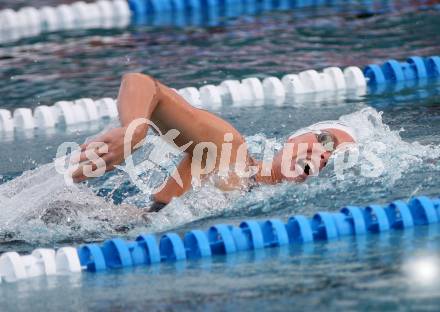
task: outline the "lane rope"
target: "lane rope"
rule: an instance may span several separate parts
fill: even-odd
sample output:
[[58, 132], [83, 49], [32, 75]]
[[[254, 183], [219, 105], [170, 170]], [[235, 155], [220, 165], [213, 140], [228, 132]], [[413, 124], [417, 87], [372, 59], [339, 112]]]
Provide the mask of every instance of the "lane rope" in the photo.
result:
[[114, 28], [125, 28], [130, 24], [132, 13], [130, 10], [128, 2], [124, 0], [100, 0], [94, 3], [88, 3], [80, 1], [70, 4], [63, 4], [56, 7], [45, 6], [38, 9], [30, 6], [24, 7], [16, 11], [9, 9], [0, 10], [0, 42], [8, 43], [16, 41], [22, 38], [33, 37], [45, 32], [49, 32], [65, 30], [101, 28], [101, 29]]
[[[278, 10], [290, 10], [300, 8], [316, 6], [332, 6], [343, 10], [353, 9], [360, 14], [375, 14], [393, 10], [393, 0], [377, 3], [371, 0], [359, 2], [355, 1], [337, 1], [291, 0], [100, 0], [96, 2], [77, 1], [71, 4], [63, 4], [55, 7], [45, 6], [38, 8], [27, 6], [17, 10], [5, 9], [0, 11], [0, 43], [11, 43], [23, 38], [35, 37], [43, 33], [66, 30], [122, 28], [132, 25], [175, 26], [180, 27], [188, 25], [217, 26], [221, 24], [225, 18], [256, 14], [267, 11]], [[421, 9], [428, 7], [435, 9], [439, 8], [434, 4], [428, 4], [424, 1], [410, 4]]]
[[11, 282], [39, 276], [61, 275], [84, 272], [96, 272], [130, 267], [156, 265], [165, 262], [188, 261], [220, 255], [228, 255], [244, 251], [249, 251], [266, 248], [274, 248], [289, 245], [309, 244], [320, 241], [329, 241], [351, 236], [386, 233], [392, 230], [405, 230], [418, 226], [438, 224], [440, 220], [440, 197], [433, 198], [420, 196], [411, 198], [408, 202], [397, 200], [385, 205], [374, 204], [364, 207], [346, 206], [338, 211], [321, 211], [310, 217], [299, 215], [290, 217], [286, 223], [279, 219], [257, 220], [245, 220], [238, 225], [222, 224], [213, 225], [207, 230], [194, 229], [187, 232], [182, 237], [173, 232], [163, 234], [158, 240], [155, 234], [141, 234], [133, 241], [127, 241], [120, 238], [109, 239], [100, 244], [86, 244], [78, 247], [66, 246], [57, 250], [37, 248], [28, 255], [20, 255], [16, 252], [6, 252], [0, 256], [0, 281]]
[[[287, 100], [291, 99], [299, 101], [306, 96], [313, 94], [321, 94], [328, 98], [346, 93], [353, 92], [361, 96], [369, 92], [376, 93], [381, 88], [391, 85], [412, 85], [416, 82], [421, 82], [440, 78], [440, 56], [423, 57], [413, 56], [402, 62], [394, 60], [388, 60], [382, 64], [370, 64], [362, 70], [358, 67], [352, 66], [342, 69], [338, 67], [328, 67], [319, 72], [315, 70], [308, 70], [295, 74], [287, 74], [280, 79], [276, 77], [267, 77], [262, 80], [256, 77], [252, 77], [239, 80], [225, 80], [218, 85], [208, 84], [199, 88], [189, 87], [176, 90], [185, 100], [195, 107], [213, 110], [229, 105], [233, 107], [248, 106], [257, 106], [266, 104], [281, 105]], [[0, 109], [0, 133], [10, 133], [16, 131], [28, 131], [36, 128], [41, 129], [52, 129], [56, 127], [68, 127], [93, 122], [104, 119], [114, 119], [118, 117], [116, 100], [109, 98], [94, 100], [87, 97], [72, 101], [60, 101], [51, 106], [42, 105], [37, 107], [33, 110], [29, 108], [18, 108], [11, 112], [6, 109]]]

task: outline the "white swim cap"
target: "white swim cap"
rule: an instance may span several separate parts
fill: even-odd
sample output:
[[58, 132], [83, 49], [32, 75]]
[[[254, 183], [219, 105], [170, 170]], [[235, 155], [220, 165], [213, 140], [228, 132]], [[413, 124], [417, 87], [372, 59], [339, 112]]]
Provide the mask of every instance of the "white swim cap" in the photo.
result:
[[311, 132], [317, 131], [321, 131], [327, 129], [335, 129], [340, 130], [345, 132], [352, 137], [356, 143], [357, 139], [352, 128], [340, 121], [332, 120], [328, 121], [319, 122], [304, 128], [298, 130], [293, 134], [289, 137], [289, 139]]

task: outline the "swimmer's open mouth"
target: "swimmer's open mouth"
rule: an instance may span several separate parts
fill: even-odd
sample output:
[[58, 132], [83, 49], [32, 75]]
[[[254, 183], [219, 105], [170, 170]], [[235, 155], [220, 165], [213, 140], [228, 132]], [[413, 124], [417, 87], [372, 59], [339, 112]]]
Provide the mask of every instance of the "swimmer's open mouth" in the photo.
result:
[[310, 168], [309, 164], [306, 163], [304, 168], [304, 172], [307, 176], [310, 175], [311, 167]]

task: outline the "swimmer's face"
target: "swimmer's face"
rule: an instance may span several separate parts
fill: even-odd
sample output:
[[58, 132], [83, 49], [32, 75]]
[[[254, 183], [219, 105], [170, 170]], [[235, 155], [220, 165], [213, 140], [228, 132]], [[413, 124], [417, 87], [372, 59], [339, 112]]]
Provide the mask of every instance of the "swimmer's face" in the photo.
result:
[[[283, 181], [283, 180], [299, 182], [303, 181], [310, 175], [315, 175], [327, 165], [328, 160], [332, 154], [341, 144], [348, 143], [355, 143], [354, 139], [348, 134], [342, 130], [330, 128], [315, 132], [310, 132], [290, 138], [287, 142], [286, 146], [275, 156], [273, 164], [273, 174], [276, 181]], [[283, 174], [289, 170], [295, 172], [294, 177]], [[283, 163], [283, 153], [285, 153], [285, 161]], [[289, 153], [293, 157], [286, 157]]]

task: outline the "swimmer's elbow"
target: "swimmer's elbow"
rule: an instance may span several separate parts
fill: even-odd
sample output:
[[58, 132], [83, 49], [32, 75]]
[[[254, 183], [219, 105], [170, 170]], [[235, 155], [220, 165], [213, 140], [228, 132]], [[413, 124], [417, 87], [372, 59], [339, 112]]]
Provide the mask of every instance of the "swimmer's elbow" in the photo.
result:
[[122, 78], [123, 81], [133, 81], [143, 79], [152, 79], [152, 77], [148, 75], [138, 72], [128, 72], [130, 73], [125, 73]]
[[155, 87], [154, 78], [149, 75], [141, 73], [135, 72], [130, 72], [132, 73], [127, 73], [123, 75], [122, 80], [122, 84], [125, 85], [129, 85], [127, 86], [142, 84], [142, 86], [146, 87], [146, 88], [150, 87], [153, 88]]

